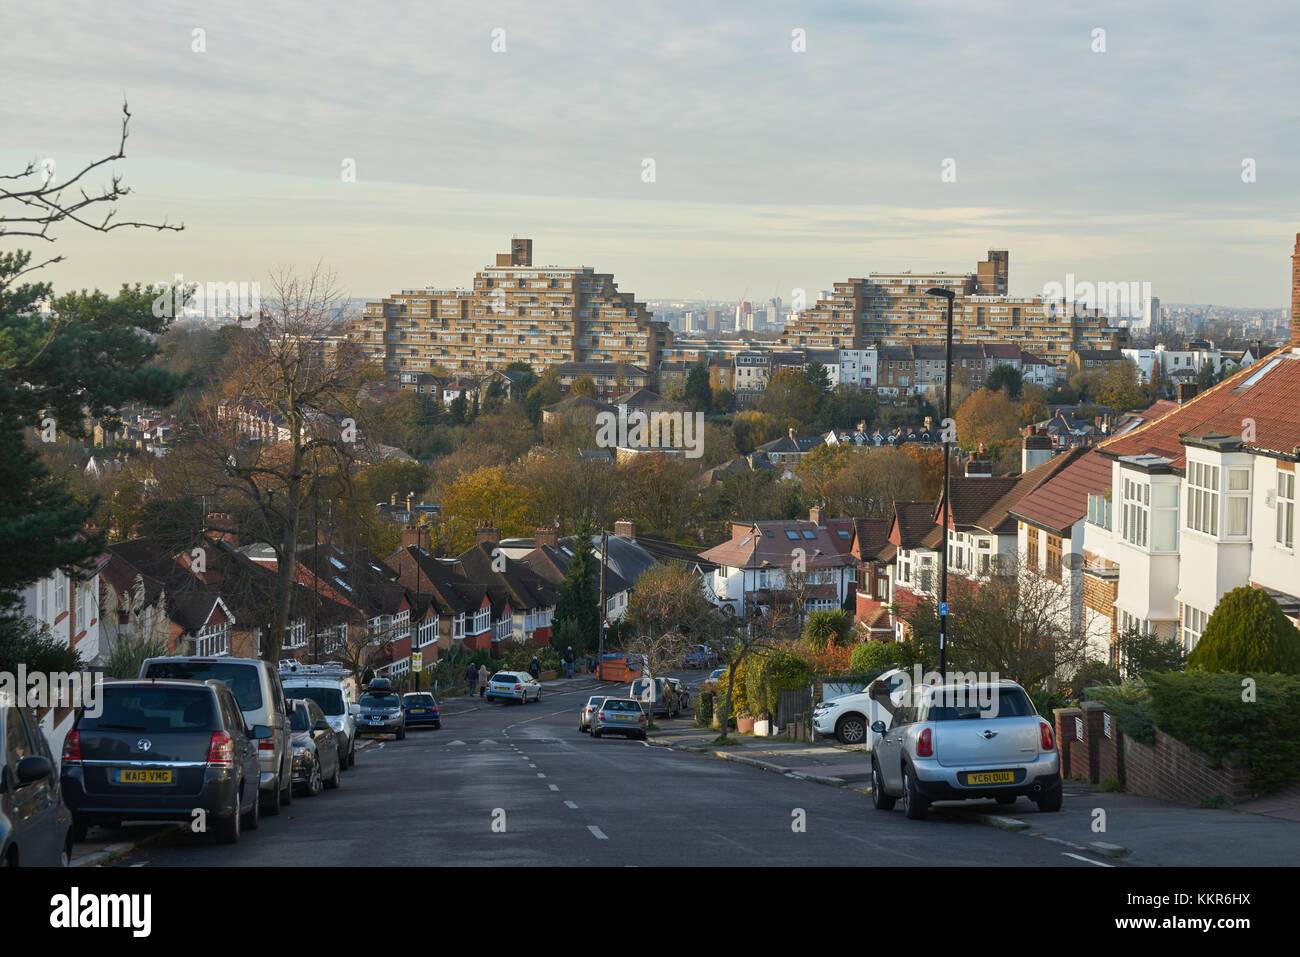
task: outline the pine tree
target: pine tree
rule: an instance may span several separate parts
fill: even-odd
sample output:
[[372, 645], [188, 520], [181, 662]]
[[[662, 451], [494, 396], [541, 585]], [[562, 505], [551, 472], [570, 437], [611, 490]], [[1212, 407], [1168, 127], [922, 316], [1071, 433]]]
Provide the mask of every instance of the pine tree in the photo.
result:
[[1187, 671], [1227, 672], [1241, 674], [1256, 672], [1292, 674], [1300, 673], [1300, 632], [1287, 618], [1276, 601], [1261, 589], [1243, 586], [1224, 594], [1208, 620], [1201, 638], [1187, 658]]
[[593, 553], [588, 535], [582, 532], [573, 537], [573, 552], [556, 606], [553, 622], [553, 635], [552, 644], [562, 650], [571, 644], [578, 655], [593, 651], [598, 642], [598, 629], [601, 623], [599, 604], [598, 581], [599, 558]]

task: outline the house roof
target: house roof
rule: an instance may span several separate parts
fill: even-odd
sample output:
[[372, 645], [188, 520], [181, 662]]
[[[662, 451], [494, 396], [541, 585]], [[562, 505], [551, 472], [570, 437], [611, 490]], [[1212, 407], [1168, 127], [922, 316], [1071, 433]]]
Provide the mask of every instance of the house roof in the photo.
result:
[[888, 539], [898, 548], [907, 549], [918, 547], [929, 532], [937, 531], [936, 518], [936, 503], [928, 501], [900, 501], [894, 503], [894, 514]]
[[612, 399], [612, 404], [625, 406], [632, 409], [641, 408], [653, 408], [666, 405], [667, 401], [664, 397], [646, 388], [640, 388], [626, 394]]
[[1013, 517], [1065, 535], [1073, 524], [1086, 516], [1089, 494], [1103, 494], [1111, 489], [1112, 463], [1092, 448], [1080, 455], [1050, 478], [1041, 483], [1009, 510]]
[[880, 560], [880, 553], [889, 543], [890, 520], [882, 518], [853, 519], [854, 538], [853, 547], [855, 555], [863, 561]]
[[[953, 480], [953, 522], [955, 526], [967, 525], [999, 535], [1016, 533], [1016, 522], [1010, 512], [1020, 501], [1041, 484], [1057, 474], [1088, 451], [1085, 447], [1075, 447], [1021, 474], [1003, 478], [978, 477]], [[958, 487], [980, 486], [985, 483], [998, 483], [1002, 489], [991, 488], [979, 493], [967, 492], [964, 506], [967, 510], [964, 516], [958, 500]], [[976, 515], [973, 510], [983, 507]]]
[[1113, 457], [1143, 454], [1154, 454], [1170, 459], [1176, 469], [1185, 466], [1184, 437], [1204, 435], [1215, 432], [1233, 436], [1243, 436], [1253, 431], [1253, 437], [1242, 439], [1241, 448], [1296, 459], [1300, 441], [1300, 355], [1285, 346], [1147, 424], [1102, 443], [1098, 448], [1103, 454]]
[[791, 566], [797, 548], [804, 550], [806, 567], [836, 567], [853, 562], [852, 557], [842, 550], [835, 532], [809, 521], [765, 521], [749, 523], [732, 523], [731, 539], [701, 553], [703, 558], [721, 565], [741, 568], [786, 567]]
[[818, 445], [823, 443], [823, 439], [820, 435], [791, 437], [787, 435], [759, 446], [756, 450], [768, 453], [780, 453], [809, 452]]
[[658, 562], [681, 564], [694, 568], [698, 566], [704, 573], [716, 569], [716, 564], [703, 558], [695, 551], [687, 547], [679, 545], [661, 537], [637, 532], [635, 542]]
[[513, 610], [521, 610], [554, 606], [559, 592], [553, 583], [540, 576], [524, 562], [511, 559], [489, 542], [480, 542], [459, 556], [461, 570], [470, 581], [497, 589], [503, 594], [493, 595], [493, 605], [497, 605], [500, 598], [507, 597]]

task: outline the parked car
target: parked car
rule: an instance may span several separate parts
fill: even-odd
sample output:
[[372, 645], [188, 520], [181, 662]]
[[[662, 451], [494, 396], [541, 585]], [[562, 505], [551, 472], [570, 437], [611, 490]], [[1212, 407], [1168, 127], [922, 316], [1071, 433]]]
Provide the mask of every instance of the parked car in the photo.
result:
[[405, 714], [405, 721], [408, 727], [430, 725], [436, 729], [440, 729], [441, 725], [439, 708], [433, 694], [428, 692], [413, 692], [403, 695], [403, 706]]
[[328, 667], [300, 666], [288, 672], [282, 665], [281, 676], [286, 695], [296, 699], [310, 699], [318, 705], [341, 742], [345, 769], [355, 765], [356, 717], [359, 707], [356, 702], [355, 681], [341, 669], [332, 669]]
[[705, 679], [701, 683], [698, 690], [701, 692], [716, 692], [720, 690], [725, 690], [726, 677], [728, 672], [728, 668], [717, 668]]
[[628, 696], [641, 702], [648, 713], [651, 709], [655, 715], [662, 715], [666, 717], [675, 717], [679, 711], [677, 696], [671, 689], [664, 678], [639, 678], [632, 681], [629, 687]]
[[343, 760], [341, 742], [320, 707], [311, 699], [296, 699], [296, 706], [291, 718], [294, 784], [302, 789], [307, 796], [316, 796], [325, 788], [336, 788], [340, 785]]
[[281, 806], [291, 804], [293, 794], [289, 718], [289, 708], [277, 668], [262, 659], [178, 657], [146, 658], [141, 667], [140, 678], [176, 679], [202, 681], [213, 679], [223, 681], [232, 691], [249, 727], [262, 726], [270, 728], [271, 734], [258, 740], [262, 810], [269, 814], [278, 814]]
[[542, 685], [525, 672], [517, 672], [499, 671], [490, 678], [485, 698], [489, 700], [511, 700], [526, 704], [529, 699], [540, 701]]
[[630, 698], [605, 698], [592, 718], [591, 734], [596, 739], [607, 733], [617, 734], [645, 740], [646, 736], [647, 718], [640, 702]]
[[357, 719], [358, 733], [366, 733], [395, 734], [398, 740], [404, 740], [406, 733], [405, 713], [403, 709], [401, 696], [391, 690], [391, 685], [387, 680], [377, 681], [370, 684], [360, 698]]
[[604, 696], [591, 696], [582, 708], [580, 712], [579, 725], [579, 731], [583, 733], [590, 733], [591, 729], [592, 718], [602, 702], [605, 700]]
[[73, 840], [73, 816], [63, 800], [60, 779], [47, 741], [33, 713], [28, 709], [6, 704], [0, 706], [0, 801], [0, 866], [66, 866], [70, 863]]
[[[833, 736], [842, 743], [851, 745], [866, 744], [866, 750], [873, 750], [877, 736], [871, 731], [875, 722], [882, 720], [887, 728], [892, 720], [889, 712], [869, 696], [867, 686], [856, 692], [831, 698], [817, 704], [813, 709], [812, 720], [814, 730], [820, 735], [828, 737]], [[903, 669], [894, 669], [884, 673], [877, 679], [888, 683], [891, 689], [891, 699], [896, 701], [906, 684], [907, 674]]]
[[185, 680], [115, 681], [102, 684], [100, 713], [94, 717], [80, 710], [64, 742], [61, 765], [61, 781], [66, 802], [73, 813], [73, 840], [82, 843], [91, 824], [119, 824], [123, 818], [193, 822], [198, 808], [205, 812], [209, 828], [223, 844], [239, 841], [242, 829], [256, 829], [259, 823], [260, 741], [270, 740], [274, 732], [267, 725], [248, 726], [234, 692], [222, 681], [213, 679], [201, 682]]
[[877, 809], [890, 810], [901, 797], [907, 818], [922, 819], [932, 801], [995, 797], [1001, 805], [1013, 803], [1018, 796], [1029, 796], [1043, 812], [1059, 811], [1063, 795], [1059, 756], [1050, 723], [1038, 715], [1026, 691], [1011, 680], [995, 683], [926, 686], [910, 689], [903, 697], [890, 729], [879, 720], [873, 729], [882, 735], [872, 755], [873, 803]]

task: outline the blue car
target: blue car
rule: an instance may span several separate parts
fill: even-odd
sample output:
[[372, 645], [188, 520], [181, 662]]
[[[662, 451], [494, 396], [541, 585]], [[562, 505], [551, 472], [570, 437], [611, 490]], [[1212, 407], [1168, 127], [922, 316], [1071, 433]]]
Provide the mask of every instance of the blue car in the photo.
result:
[[432, 693], [424, 692], [413, 692], [403, 695], [402, 705], [405, 716], [405, 723], [408, 728], [424, 725], [429, 725], [436, 729], [441, 727], [440, 716], [437, 704]]

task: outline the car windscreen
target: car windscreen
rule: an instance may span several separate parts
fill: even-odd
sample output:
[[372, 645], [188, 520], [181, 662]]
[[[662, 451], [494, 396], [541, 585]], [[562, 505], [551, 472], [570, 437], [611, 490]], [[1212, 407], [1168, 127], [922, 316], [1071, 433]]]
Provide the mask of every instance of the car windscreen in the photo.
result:
[[636, 701], [621, 700], [606, 700], [601, 707], [605, 711], [640, 711], [640, 706]]
[[285, 691], [287, 696], [315, 701], [326, 715], [337, 715], [344, 714], [346, 710], [343, 694], [339, 689], [328, 687], [308, 687], [286, 686]]
[[252, 711], [262, 707], [263, 699], [259, 671], [256, 665], [217, 661], [157, 661], [149, 665], [144, 677], [164, 679], [182, 679], [200, 681], [215, 679], [224, 682], [234, 694], [241, 710]]
[[307, 731], [311, 730], [311, 724], [309, 711], [306, 707], [300, 705], [293, 713], [290, 717], [291, 727], [292, 731]]
[[405, 695], [404, 704], [409, 707], [431, 707], [434, 703], [432, 695], [424, 694]]
[[1002, 717], [1028, 717], [1036, 714], [1033, 704], [1022, 689], [1015, 687], [1005, 687], [997, 689], [959, 689], [955, 695], [937, 695], [929, 709], [928, 719], [934, 721], [973, 719], [983, 720]]
[[189, 688], [125, 685], [114, 684], [102, 685], [102, 709], [95, 718], [83, 713], [77, 728], [82, 731], [93, 730], [160, 733], [172, 731], [205, 731], [219, 727], [215, 711], [215, 700], [211, 690], [203, 687]]
[[399, 700], [396, 695], [377, 695], [365, 694], [361, 696], [359, 703], [362, 708], [392, 709], [400, 706]]

